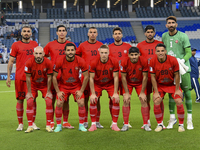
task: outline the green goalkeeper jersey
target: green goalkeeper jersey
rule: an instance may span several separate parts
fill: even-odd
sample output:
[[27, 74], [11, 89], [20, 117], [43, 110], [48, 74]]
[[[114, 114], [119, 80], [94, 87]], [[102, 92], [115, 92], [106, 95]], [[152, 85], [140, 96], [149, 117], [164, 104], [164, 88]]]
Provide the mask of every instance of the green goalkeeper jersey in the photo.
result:
[[[166, 47], [167, 53], [169, 55], [173, 56], [177, 58], [184, 59], [182, 58], [186, 55], [185, 48], [192, 46], [190, 44], [190, 43], [189, 39], [187, 35], [188, 34], [182, 33], [184, 32], [177, 31], [177, 33], [175, 35], [171, 36], [170, 37], [169, 32], [167, 32], [163, 33], [162, 38], [162, 40]], [[186, 64], [189, 68], [190, 69], [186, 72], [190, 72], [191, 70], [191, 69], [190, 65], [189, 60], [185, 62], [185, 66]]]

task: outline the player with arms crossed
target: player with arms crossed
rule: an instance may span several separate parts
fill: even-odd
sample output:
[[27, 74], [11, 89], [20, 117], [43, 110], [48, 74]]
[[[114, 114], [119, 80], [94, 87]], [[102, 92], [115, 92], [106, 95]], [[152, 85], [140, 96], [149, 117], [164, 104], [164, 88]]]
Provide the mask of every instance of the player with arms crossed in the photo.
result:
[[119, 80], [118, 78], [119, 66], [118, 61], [114, 58], [109, 56], [109, 49], [107, 45], [102, 45], [99, 50], [100, 56], [100, 57], [90, 62], [90, 87], [91, 91], [90, 100], [90, 115], [92, 123], [91, 128], [87, 131], [92, 131], [97, 130], [96, 125], [97, 104], [97, 102], [102, 94], [102, 91], [105, 90], [108, 92], [109, 97], [111, 97], [113, 105], [112, 110], [112, 119], [113, 123], [112, 126], [112, 130], [116, 131], [120, 131], [120, 130], [117, 125], [117, 122], [119, 114], [120, 107], [119, 104], [118, 85]]
[[121, 69], [120, 67], [121, 72], [123, 87], [123, 105], [122, 109], [124, 122], [124, 126], [122, 127], [121, 131], [126, 131], [130, 128], [128, 126], [128, 122], [130, 111], [129, 104], [130, 106], [131, 94], [134, 87], [139, 97], [139, 99], [141, 103], [141, 111], [143, 119], [144, 129], [146, 131], [151, 131], [151, 128], [147, 125], [148, 123], [148, 109], [146, 93], [146, 87], [148, 79], [148, 66], [147, 59], [146, 59], [141, 56], [140, 57], [139, 49], [136, 47], [131, 47], [129, 50], [128, 58], [125, 58], [121, 63]]
[[[178, 26], [176, 17], [174, 16], [169, 16], [166, 20], [166, 27], [168, 28], [168, 32], [165, 32], [162, 36], [162, 40], [166, 46], [167, 54], [175, 57], [181, 59], [181, 62], [187, 66], [189, 67], [189, 69], [185, 74], [181, 75], [181, 89], [183, 90], [185, 99], [185, 102], [187, 110], [187, 129], [189, 130], [194, 129], [192, 121], [192, 105], [191, 90], [190, 92], [191, 86], [190, 72], [191, 70], [189, 60], [189, 59], [192, 55], [191, 51], [191, 47], [189, 39], [187, 35], [187, 34], [184, 33], [176, 30], [177, 26]], [[177, 122], [175, 116], [175, 103], [172, 97], [169, 94], [169, 102], [170, 118], [169, 123], [167, 127], [169, 129], [173, 128], [173, 125]]]
[[25, 67], [26, 79], [27, 87], [28, 91], [26, 96], [27, 102], [27, 108], [26, 110], [28, 122], [28, 129], [24, 132], [28, 133], [33, 131], [32, 123], [33, 113], [33, 103], [35, 99], [36, 99], [38, 95], [38, 91], [42, 91], [42, 97], [45, 98], [46, 106], [46, 130], [49, 132], [53, 132], [50, 125], [51, 120], [53, 113], [52, 103], [52, 99], [51, 86], [52, 82], [53, 66], [51, 62], [48, 58], [44, 58], [44, 52], [42, 47], [39, 46], [34, 49], [34, 54], [33, 52], [34, 57], [31, 58], [26, 62]]
[[[53, 81], [54, 86], [57, 93], [57, 100], [56, 107], [55, 111], [56, 117], [57, 126], [54, 132], [58, 132], [62, 131], [61, 123], [62, 113], [62, 109], [64, 101], [68, 101], [71, 94], [73, 94], [74, 98], [74, 99], [78, 104], [79, 124], [79, 130], [84, 132], [88, 130], [83, 126], [85, 114], [84, 98], [84, 94], [83, 93], [87, 84], [88, 80], [88, 69], [86, 64], [84, 60], [78, 56], [75, 56], [76, 50], [76, 46], [72, 43], [67, 43], [65, 47], [65, 53], [66, 55], [57, 60], [54, 66]], [[80, 68], [82, 71], [82, 73], [84, 77], [82, 84], [79, 78], [79, 72]], [[59, 70], [61, 70], [61, 78], [58, 86], [57, 78]]]
[[[117, 59], [119, 63], [119, 68], [121, 64], [121, 62], [122, 60], [128, 57], [128, 51], [131, 46], [131, 45], [122, 41], [123, 33], [122, 29], [120, 27], [116, 27], [113, 29], [113, 33], [114, 43], [110, 44], [109, 46], [110, 56], [111, 56]], [[120, 95], [124, 94], [123, 93], [123, 87], [121, 77], [121, 73], [119, 69], [119, 87]], [[112, 118], [112, 100], [110, 99], [109, 103], [109, 107], [111, 116]], [[130, 124], [129, 123], [129, 128], [133, 127]]]
[[[71, 42], [66, 40], [67, 30], [65, 26], [64, 25], [60, 25], [56, 27], [58, 28], [57, 29], [56, 34], [58, 35], [58, 39], [50, 42], [44, 47], [44, 51], [46, 56], [48, 57], [49, 55], [51, 58], [51, 60], [53, 64], [54, 65], [57, 59], [60, 59], [64, 54], [65, 56], [65, 49], [64, 49], [66, 44], [69, 43], [73, 43]], [[69, 107], [69, 101], [65, 101], [63, 107], [63, 128], [67, 128], [72, 129], [75, 128], [69, 124], [71, 123], [68, 123]], [[56, 92], [53, 86], [52, 87], [52, 91], [53, 97], [52, 101], [53, 109], [54, 111], [54, 106], [56, 98]], [[54, 118], [53, 120], [54, 115], [52, 116], [51, 125], [52, 129], [54, 129]], [[58, 78], [58, 84], [60, 81], [60, 73], [58, 73], [57, 80]]]
[[[90, 61], [99, 57], [99, 53], [98, 51], [101, 45], [103, 45], [104, 44], [96, 40], [97, 36], [98, 36], [98, 32], [96, 28], [94, 27], [90, 27], [88, 31], [88, 41], [81, 43], [76, 52], [76, 55], [81, 56], [85, 61], [88, 67], [89, 67]], [[84, 92], [85, 100], [85, 107], [86, 111], [84, 123], [85, 128], [88, 128], [88, 104], [90, 93], [90, 92], [89, 81]], [[99, 121], [100, 119], [100, 112], [101, 114], [100, 107], [100, 101], [98, 101], [97, 106], [96, 127], [99, 128], [103, 128]], [[83, 76], [81, 77], [82, 81], [83, 81]]]
[[[10, 58], [8, 63], [7, 70], [7, 79], [6, 83], [9, 88], [11, 84], [11, 81], [10, 77], [13, 65], [15, 59], [16, 57], [16, 64], [15, 83], [15, 91], [17, 102], [16, 109], [19, 125], [17, 129], [17, 131], [22, 131], [23, 129], [23, 113], [24, 111], [23, 104], [26, 94], [27, 90], [26, 81], [26, 76], [24, 72], [25, 64], [25, 63], [29, 58], [33, 57], [33, 52], [34, 48], [38, 46], [37, 42], [30, 40], [31, 34], [32, 36], [32, 31], [30, 27], [29, 26], [26, 26], [22, 27], [21, 36], [22, 34], [22, 40], [14, 43], [13, 44], [11, 48]], [[34, 120], [35, 122], [36, 108], [36, 102], [34, 102], [34, 108], [33, 127], [35, 129], [40, 129], [35, 125]]]
[[178, 132], [182, 132], [185, 131], [183, 123], [184, 123], [184, 108], [182, 102], [183, 94], [182, 96], [182, 91], [180, 87], [180, 83], [179, 66], [177, 59], [175, 57], [165, 54], [167, 53], [166, 48], [164, 44], [158, 44], [156, 47], [156, 55], [158, 55], [154, 57], [150, 60], [149, 69], [149, 70], [151, 74], [151, 79], [154, 91], [153, 95], [154, 107], [154, 112], [158, 125], [156, 129], [154, 131], [159, 132], [163, 130], [163, 123], [162, 125], [163, 119], [162, 112], [160, 104], [162, 100], [163, 101], [165, 93], [169, 93], [173, 98], [175, 101], [177, 108], [177, 112], [179, 121], [179, 125]]
[[[158, 43], [164, 43], [160, 41], [154, 39], [155, 33], [155, 28], [153, 26], [149, 25], [148, 24], [145, 28], [145, 32], [146, 40], [142, 41], [143, 42], [138, 43], [137, 48], [138, 46], [141, 56], [142, 56], [148, 60], [148, 64], [149, 63], [152, 57], [155, 56], [155, 50], [156, 52], [155, 48]], [[148, 80], [146, 88], [147, 86], [147, 102], [149, 110], [148, 111], [148, 123], [149, 127], [151, 127], [150, 120], [150, 94], [152, 93], [152, 89], [151, 76], [149, 72], [148, 75]], [[161, 105], [162, 114], [164, 117], [164, 105], [162, 100]], [[144, 128], [144, 124], [141, 128], [143, 129]], [[164, 124], [163, 127], [164, 128], [165, 128]]]

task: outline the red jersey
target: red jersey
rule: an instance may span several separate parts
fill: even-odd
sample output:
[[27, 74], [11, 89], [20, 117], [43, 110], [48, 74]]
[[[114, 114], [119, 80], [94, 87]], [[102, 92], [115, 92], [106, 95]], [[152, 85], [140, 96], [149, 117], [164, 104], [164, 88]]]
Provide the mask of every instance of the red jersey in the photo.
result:
[[53, 73], [53, 66], [51, 62], [48, 58], [44, 58], [43, 62], [42, 63], [38, 63], [36, 62], [34, 57], [33, 57], [27, 61], [25, 65], [25, 73], [31, 74], [31, 83], [34, 85], [45, 87], [47, 86], [47, 79], [48, 79], [47, 75], [49, 75]]
[[119, 64], [121, 64], [121, 62], [123, 59], [128, 57], [129, 50], [131, 46], [130, 44], [126, 43], [123, 42], [121, 45], [115, 45], [115, 43], [110, 44], [109, 47], [110, 54], [109, 55], [115, 58], [119, 61]]
[[153, 57], [150, 61], [149, 68], [150, 73], [155, 74], [155, 76], [158, 86], [159, 84], [162, 85], [174, 85], [174, 73], [178, 71], [179, 71], [179, 65], [177, 59], [175, 57], [168, 55], [166, 55], [166, 59], [165, 62], [159, 62], [157, 56]]
[[85, 61], [88, 67], [89, 67], [90, 61], [99, 57], [100, 56], [99, 53], [99, 49], [102, 44], [103, 46], [103, 43], [102, 43], [98, 41], [97, 41], [94, 43], [89, 43], [88, 41], [84, 41], [86, 42], [81, 43], [76, 52], [76, 55], [78, 55], [82, 57]]
[[54, 70], [55, 72], [59, 72], [60, 69], [61, 71], [61, 81], [59, 82], [61, 86], [62, 85], [69, 86], [71, 88], [76, 88], [77, 86], [81, 86], [81, 81], [79, 77], [79, 71], [81, 68], [82, 72], [88, 71], [87, 70], [87, 66], [85, 62], [81, 57], [77, 56], [74, 57], [76, 58], [72, 61], [67, 61], [66, 56], [63, 56], [63, 57], [57, 60], [54, 66]]
[[143, 72], [148, 72], [148, 63], [146, 59], [144, 57], [140, 56], [137, 63], [132, 63], [130, 60], [130, 58], [126, 58], [123, 60], [122, 61], [120, 69], [122, 73], [126, 73], [127, 84], [133, 86], [141, 85], [142, 84], [143, 76]]
[[62, 56], [65, 55], [65, 45], [68, 43], [72, 43], [76, 46], [74, 43], [66, 40], [65, 43], [60, 43], [56, 40], [49, 42], [44, 48], [45, 56], [50, 56], [51, 58], [52, 63], [55, 64], [56, 60]]
[[16, 72], [15, 79], [17, 79], [21, 80], [26, 81], [26, 76], [24, 72], [24, 69], [26, 61], [30, 58], [34, 56], [33, 55], [34, 48], [38, 46], [37, 42], [30, 40], [30, 42], [29, 43], [25, 43], [21, 41], [15, 42], [12, 44], [10, 56], [11, 56], [16, 58]]
[[100, 85], [106, 86], [113, 85], [114, 83], [113, 72], [118, 72], [119, 70], [119, 65], [117, 59], [114, 58], [109, 56], [108, 61], [106, 63], [102, 63], [100, 59], [100, 57], [96, 59], [91, 61], [90, 65], [89, 69], [90, 67], [90, 72], [95, 73], [94, 82], [95, 84]]

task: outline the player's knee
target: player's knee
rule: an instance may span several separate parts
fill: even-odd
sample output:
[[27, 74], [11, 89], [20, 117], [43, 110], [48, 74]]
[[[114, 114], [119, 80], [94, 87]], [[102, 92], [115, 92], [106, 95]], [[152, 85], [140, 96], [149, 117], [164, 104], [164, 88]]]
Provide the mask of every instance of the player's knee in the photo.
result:
[[27, 100], [27, 107], [33, 107], [33, 101], [35, 101], [31, 98]]
[[146, 101], [140, 100], [142, 108], [143, 107], [147, 107], [148, 106]]
[[154, 98], [154, 103], [155, 105], [159, 105], [161, 103], [162, 99], [160, 98], [156, 98], [155, 100]]
[[58, 107], [62, 107], [64, 102], [60, 100], [57, 100], [56, 106]]
[[79, 107], [83, 107], [84, 105], [84, 99], [81, 99], [77, 101]]
[[176, 99], [174, 99], [174, 100], [176, 104], [177, 105], [181, 105], [182, 103], [182, 99], [180, 98]]
[[129, 106], [129, 102], [127, 102], [123, 101], [123, 105], [124, 107], [128, 107]]

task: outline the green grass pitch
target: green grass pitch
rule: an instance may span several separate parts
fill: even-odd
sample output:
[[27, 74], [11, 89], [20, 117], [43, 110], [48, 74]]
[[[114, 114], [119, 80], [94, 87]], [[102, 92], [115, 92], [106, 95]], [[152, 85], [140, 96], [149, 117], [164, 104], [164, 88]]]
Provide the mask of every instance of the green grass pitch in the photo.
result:
[[[16, 113], [16, 103], [14, 89], [14, 81], [11, 85], [11, 89], [7, 87], [5, 81], [0, 81], [0, 150], [48, 150], [79, 149], [86, 150], [91, 149], [106, 150], [115, 149], [156, 150], [175, 150], [179, 149], [188, 150], [195, 150], [200, 149], [200, 145], [199, 141], [200, 135], [200, 104], [195, 104], [195, 92], [192, 90], [193, 108], [193, 118], [194, 130], [186, 130], [186, 118], [184, 122], [186, 131], [182, 133], [178, 133], [178, 123], [170, 130], [165, 130], [159, 133], [154, 132], [157, 125], [153, 111], [153, 103], [151, 100], [151, 116], [152, 132], [146, 132], [140, 128], [143, 123], [140, 108], [142, 108], [134, 90], [131, 101], [130, 124], [134, 127], [125, 132], [115, 132], [110, 129], [111, 119], [108, 103], [107, 93], [104, 91], [100, 101], [101, 103], [101, 114], [100, 121], [104, 128], [93, 132], [85, 132], [85, 133], [78, 131], [78, 107], [71, 96], [70, 99], [70, 108], [69, 121], [76, 129], [64, 129], [59, 133], [49, 133], [45, 131], [45, 124], [46, 120], [45, 111], [45, 101], [41, 97], [41, 93], [37, 99], [37, 107], [36, 124], [42, 129], [31, 133], [24, 133], [27, 127], [27, 120], [24, 108], [24, 131], [16, 131], [18, 124]], [[164, 101], [165, 108], [164, 121], [164, 125], [167, 126], [167, 122], [169, 118], [168, 97], [166, 95]], [[118, 121], [118, 126], [121, 128], [123, 124], [122, 110], [120, 110], [120, 115]], [[120, 106], [122, 109], [122, 96]], [[91, 123], [89, 116], [89, 127]], [[26, 101], [24, 105], [26, 109]], [[185, 113], [185, 117], [187, 117], [187, 113]]]

